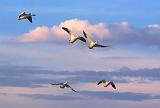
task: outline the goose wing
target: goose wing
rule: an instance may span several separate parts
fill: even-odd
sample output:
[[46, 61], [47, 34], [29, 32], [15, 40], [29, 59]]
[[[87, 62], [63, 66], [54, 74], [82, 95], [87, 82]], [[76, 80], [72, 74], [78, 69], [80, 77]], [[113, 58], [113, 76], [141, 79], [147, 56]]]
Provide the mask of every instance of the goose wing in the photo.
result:
[[102, 83], [106, 83], [106, 81], [104, 80], [100, 80], [102, 81], [99, 81], [97, 85], [101, 84]]
[[19, 15], [19, 19], [17, 20], [20, 20], [20, 17], [23, 15]]
[[116, 89], [116, 87], [114, 83], [113, 82], [109, 82], [106, 86], [103, 87], [106, 87], [110, 85], [115, 89]]
[[79, 93], [77, 91], [72, 88], [72, 87], [67, 84], [66, 83], [66, 87], [71, 89], [73, 91]]
[[63, 30], [67, 32], [67, 33], [71, 35], [71, 31], [67, 28], [66, 27], [62, 27]]
[[32, 23], [32, 17], [30, 15], [27, 19]]
[[52, 85], [61, 85], [63, 83], [49, 83]]
[[80, 36], [76, 39], [82, 40], [80, 41], [86, 42], [86, 39], [84, 37]]
[[85, 33], [85, 31], [83, 31], [83, 33], [85, 37], [85, 39], [86, 37], [89, 43], [94, 43], [92, 39], [91, 40], [90, 36]]
[[108, 46], [97, 44], [95, 44], [95, 47], [110, 47]]

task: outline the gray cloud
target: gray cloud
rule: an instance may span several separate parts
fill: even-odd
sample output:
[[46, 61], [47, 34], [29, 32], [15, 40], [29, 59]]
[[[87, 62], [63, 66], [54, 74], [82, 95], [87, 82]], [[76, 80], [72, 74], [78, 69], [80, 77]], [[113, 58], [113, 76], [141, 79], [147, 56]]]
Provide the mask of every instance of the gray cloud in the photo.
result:
[[74, 97], [75, 94], [72, 95], [74, 96], [70, 95], [63, 95], [65, 96], [60, 95], [56, 96], [55, 95], [41, 94], [18, 94], [16, 95], [30, 98], [37, 99], [50, 100], [58, 100], [56, 101], [61, 100], [65, 100], [65, 101], [69, 100], [67, 101], [74, 100], [78, 100], [82, 98], [75, 96]]
[[108, 56], [104, 57], [101, 57], [101, 59], [114, 60], [118, 60], [131, 59], [138, 59], [138, 57], [134, 57], [130, 56], [126, 57], [120, 56]]
[[139, 28], [133, 27], [133, 26], [128, 24], [127, 22], [122, 22], [124, 23], [116, 24], [108, 25], [108, 28], [110, 32], [110, 36], [105, 38], [104, 41], [104, 42], [109, 43], [115, 45], [121, 45], [136, 44], [150, 46], [158, 46], [159, 48], [160, 44], [159, 46], [160, 37], [159, 34], [160, 36], [160, 25], [157, 24], [157, 26], [151, 25], [148, 26], [144, 28]]
[[156, 99], [160, 99], [160, 95], [156, 95], [154, 96], [150, 94], [140, 93], [125, 92], [101, 92], [97, 91], [99, 92], [94, 91], [90, 92], [92, 91], [83, 91], [82, 94], [83, 94], [90, 97], [91, 98], [95, 98], [93, 97], [100, 99], [104, 99], [117, 100], [121, 100], [136, 101], [140, 101], [149, 100]]
[[7, 86], [26, 87], [41, 87], [45, 84], [47, 84], [50, 82], [54, 82], [69, 81], [71, 84], [76, 83], [95, 83], [100, 80], [103, 79], [112, 80], [117, 83], [126, 83], [131, 82], [127, 79], [124, 79], [124, 77], [133, 78], [137, 78], [139, 79], [135, 82], [140, 82], [145, 83], [145, 80], [154, 81], [160, 81], [160, 69], [146, 69], [136, 70], [132, 70], [128, 68], [123, 68], [119, 70], [110, 72], [98, 71], [79, 71], [75, 72], [65, 71], [54, 71], [46, 70], [42, 68], [36, 67], [31, 67], [11, 66], [0, 66], [0, 86]]
[[107, 92], [93, 91], [82, 91], [78, 94], [66, 94], [58, 96], [45, 94], [18, 94], [16, 95], [21, 96], [35, 99], [52, 100], [69, 100], [67, 101], [74, 100], [84, 100], [93, 99], [91, 100], [95, 99], [108, 100], [106, 99], [111, 100], [119, 100], [136, 101], [142, 101], [156, 99], [160, 99], [160, 95], [154, 95], [142, 93], [138, 93], [126, 92], [111, 92], [105, 91]]

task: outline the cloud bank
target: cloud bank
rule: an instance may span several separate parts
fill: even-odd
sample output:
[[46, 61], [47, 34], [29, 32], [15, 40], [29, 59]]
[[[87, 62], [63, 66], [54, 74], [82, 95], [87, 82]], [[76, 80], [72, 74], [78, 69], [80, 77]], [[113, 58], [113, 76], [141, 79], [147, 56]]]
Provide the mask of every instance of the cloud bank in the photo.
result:
[[124, 100], [131, 101], [143, 101], [147, 100], [160, 99], [160, 95], [154, 95], [154, 96], [150, 94], [140, 93], [124, 92], [117, 92], [119, 93], [114, 92], [110, 92], [104, 91], [106, 92], [92, 91], [82, 91], [79, 95], [81, 96], [73, 96], [73, 94], [71, 95], [66, 94], [66, 96], [64, 93], [64, 96], [46, 95], [48, 94], [18, 94], [18, 96], [21, 96], [35, 99], [52, 100], [63, 100], [67, 101], [72, 100], [82, 100], [93, 99], [91, 100], [95, 99], [108, 100], [106, 99], [111, 100], [121, 100], [126, 101]]
[[160, 43], [160, 25], [158, 24], [149, 25], [143, 28], [136, 28], [126, 22], [116, 23], [118, 24], [112, 24], [108, 25], [104, 23], [99, 23], [93, 24], [91, 23], [87, 20], [74, 19], [70, 19], [60, 23], [59, 25], [55, 25], [52, 27], [41, 26], [29, 31], [29, 32], [17, 37], [16, 40], [18, 42], [52, 42], [59, 43], [66, 42], [66, 39], [69, 39], [69, 37], [67, 33], [61, 29], [64, 26], [70, 29], [77, 35], [82, 35], [82, 31], [84, 30], [89, 34], [90, 34], [92, 38], [103, 42], [104, 43], [108, 43], [116, 45], [136, 44], [144, 45], [149, 46], [160, 46], [159, 41]]
[[160, 81], [160, 69], [148, 69], [132, 70], [128, 68], [127, 69], [121, 68], [120, 70], [112, 71], [68, 71], [57, 71], [45, 70], [42, 68], [37, 67], [19, 66], [0, 66], [0, 77], [1, 75], [0, 82], [0, 87], [6, 86], [15, 87], [40, 87], [46, 84], [48, 84], [48, 82], [59, 82], [68, 81], [73, 83], [71, 84], [86, 83], [94, 83], [102, 79], [105, 79], [113, 81], [117, 83], [126, 83], [124, 84], [131, 83], [146, 83], [156, 81]]
[[68, 38], [69, 40], [69, 38], [68, 34], [64, 31], [63, 32], [62, 27], [66, 27], [73, 31], [75, 34], [76, 35], [82, 35], [82, 31], [85, 30], [89, 33], [91, 33], [96, 36], [99, 36], [99, 38], [103, 38], [108, 35], [109, 35], [109, 32], [106, 25], [103, 23], [92, 24], [88, 21], [87, 20], [71, 19], [72, 20], [67, 20], [63, 22], [61, 22], [58, 26], [54, 25], [53, 27], [45, 27], [47, 26], [38, 27], [30, 31], [29, 32], [22, 35], [17, 38], [16, 41], [21, 42], [48, 42], [50, 41], [55, 42], [59, 42], [64, 41]]

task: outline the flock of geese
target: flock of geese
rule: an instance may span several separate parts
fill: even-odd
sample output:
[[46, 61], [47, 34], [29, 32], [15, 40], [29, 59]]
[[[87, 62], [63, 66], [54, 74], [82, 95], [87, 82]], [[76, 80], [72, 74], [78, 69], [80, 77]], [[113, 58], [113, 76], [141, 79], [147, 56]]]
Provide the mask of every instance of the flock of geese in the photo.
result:
[[[73, 91], [78, 93], [78, 91], [77, 91], [71, 87], [68, 83], [69, 82], [65, 82], [63, 83], [49, 83], [52, 85], [56, 85], [60, 87], [61, 89], [68, 88], [72, 90]], [[102, 80], [98, 82], [97, 85], [103, 84], [104, 87], [108, 87], [110, 84], [115, 90], [116, 88], [115, 84], [111, 81]]]
[[[78, 40], [79, 40], [86, 43], [88, 40], [89, 46], [88, 44], [89, 49], [93, 49], [95, 47], [102, 47], [100, 48], [106, 47], [110, 47], [108, 46], [99, 44], [98, 45], [96, 41], [95, 43], [85, 31], [83, 31], [83, 33], [84, 37], [80, 36], [78, 36], [76, 37], [74, 33], [69, 30], [68, 28], [64, 27], [62, 27], [63, 30], [67, 32], [70, 36], [69, 42], [72, 44], [76, 42]], [[28, 19], [31, 24], [32, 22], [32, 16], [37, 16], [34, 14], [24, 12], [19, 15], [19, 19], [17, 20], [21, 20]], [[63, 89], [65, 88], [69, 88], [70, 89], [74, 92], [78, 92], [77, 93], [79, 92], [77, 91], [71, 87], [68, 83], [69, 82], [65, 82], [61, 83], [49, 83], [52, 85], [58, 86]], [[111, 81], [102, 80], [98, 82], [97, 85], [103, 85], [103, 87], [108, 87], [110, 84], [115, 90], [116, 88], [115, 84]]]
[[[98, 43], [93, 41], [88, 34], [87, 35], [85, 31], [83, 31], [83, 34], [84, 34], [85, 38], [81, 36], [79, 36], [77, 37], [74, 35], [74, 33], [70, 31], [68, 28], [65, 27], [62, 27], [63, 30], [66, 31], [70, 35], [70, 40], [69, 41], [72, 45], [75, 41], [77, 41], [77, 40], [81, 40], [82, 42], [86, 42], [86, 39], [87, 39], [88, 43], [89, 43], [89, 46], [88, 47], [89, 47], [89, 49], [93, 49], [94, 47], [109, 47], [109, 46], [101, 45], [96, 43]], [[87, 38], [85, 39], [85, 38]]]
[[[81, 36], [76, 37], [74, 33], [72, 32], [70, 32], [72, 31], [65, 27], [62, 27], [63, 30], [67, 32], [70, 36], [70, 38], [69, 42], [72, 44], [78, 40], [82, 40], [81, 41], [86, 43], [86, 38], [89, 44], [88, 48], [89, 46], [89, 49], [93, 49], [95, 47], [109, 47], [109, 46], [98, 44], [98, 43], [93, 41], [88, 34], [87, 35], [85, 31], [83, 31], [83, 33], [85, 37], [85, 38]], [[19, 15], [19, 19], [17, 20], [21, 20], [28, 19], [32, 24], [32, 16], [37, 16], [34, 14], [24, 12]]]

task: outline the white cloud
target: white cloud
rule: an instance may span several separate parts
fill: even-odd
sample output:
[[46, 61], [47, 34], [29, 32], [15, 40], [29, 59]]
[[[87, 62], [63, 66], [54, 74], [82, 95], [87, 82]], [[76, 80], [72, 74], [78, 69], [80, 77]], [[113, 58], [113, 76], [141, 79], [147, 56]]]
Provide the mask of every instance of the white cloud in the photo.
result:
[[39, 41], [39, 42], [43, 41], [47, 41], [49, 38], [49, 29], [47, 27], [43, 26], [41, 27], [37, 27], [36, 29], [32, 30], [29, 32], [24, 34], [16, 39], [18, 42], [35, 42]]
[[154, 24], [146, 26], [151, 29], [160, 29], [160, 25], [158, 24]]
[[147, 27], [143, 28], [136, 28], [130, 25], [126, 22], [125, 21], [120, 23], [107, 25], [104, 23], [91, 24], [88, 20], [72, 19], [71, 19], [60, 23], [59, 25], [55, 25], [52, 27], [45, 27], [47, 26], [38, 27], [32, 30], [31, 31], [20, 36], [15, 40], [18, 42], [48, 42], [50, 41], [56, 43], [69, 42], [65, 40], [69, 39], [69, 37], [67, 33], [64, 30], [60, 29], [64, 26], [70, 29], [77, 35], [83, 35], [82, 32], [84, 30], [89, 34], [90, 34], [93, 39], [102, 41], [104, 44], [119, 45], [133, 44], [137, 44], [149, 46], [160, 46], [159, 41], [160, 43], [160, 25], [158, 24], [148, 25]]
[[72, 20], [67, 20], [59, 24], [58, 26], [54, 25], [53, 27], [49, 27], [41, 26], [43, 27], [38, 27], [34, 29], [29, 32], [22, 35], [17, 38], [16, 41], [21, 42], [39, 42], [56, 41], [64, 41], [65, 38], [65, 41], [68, 37], [66, 32], [61, 29], [63, 26], [68, 28], [72, 30], [72, 31], [78, 35], [82, 35], [82, 31], [84, 30], [88, 32], [86, 33], [92, 33], [92, 35], [97, 36], [101, 38], [103, 38], [109, 35], [109, 32], [106, 25], [104, 23], [92, 24], [88, 21], [87, 20], [71, 19]]

